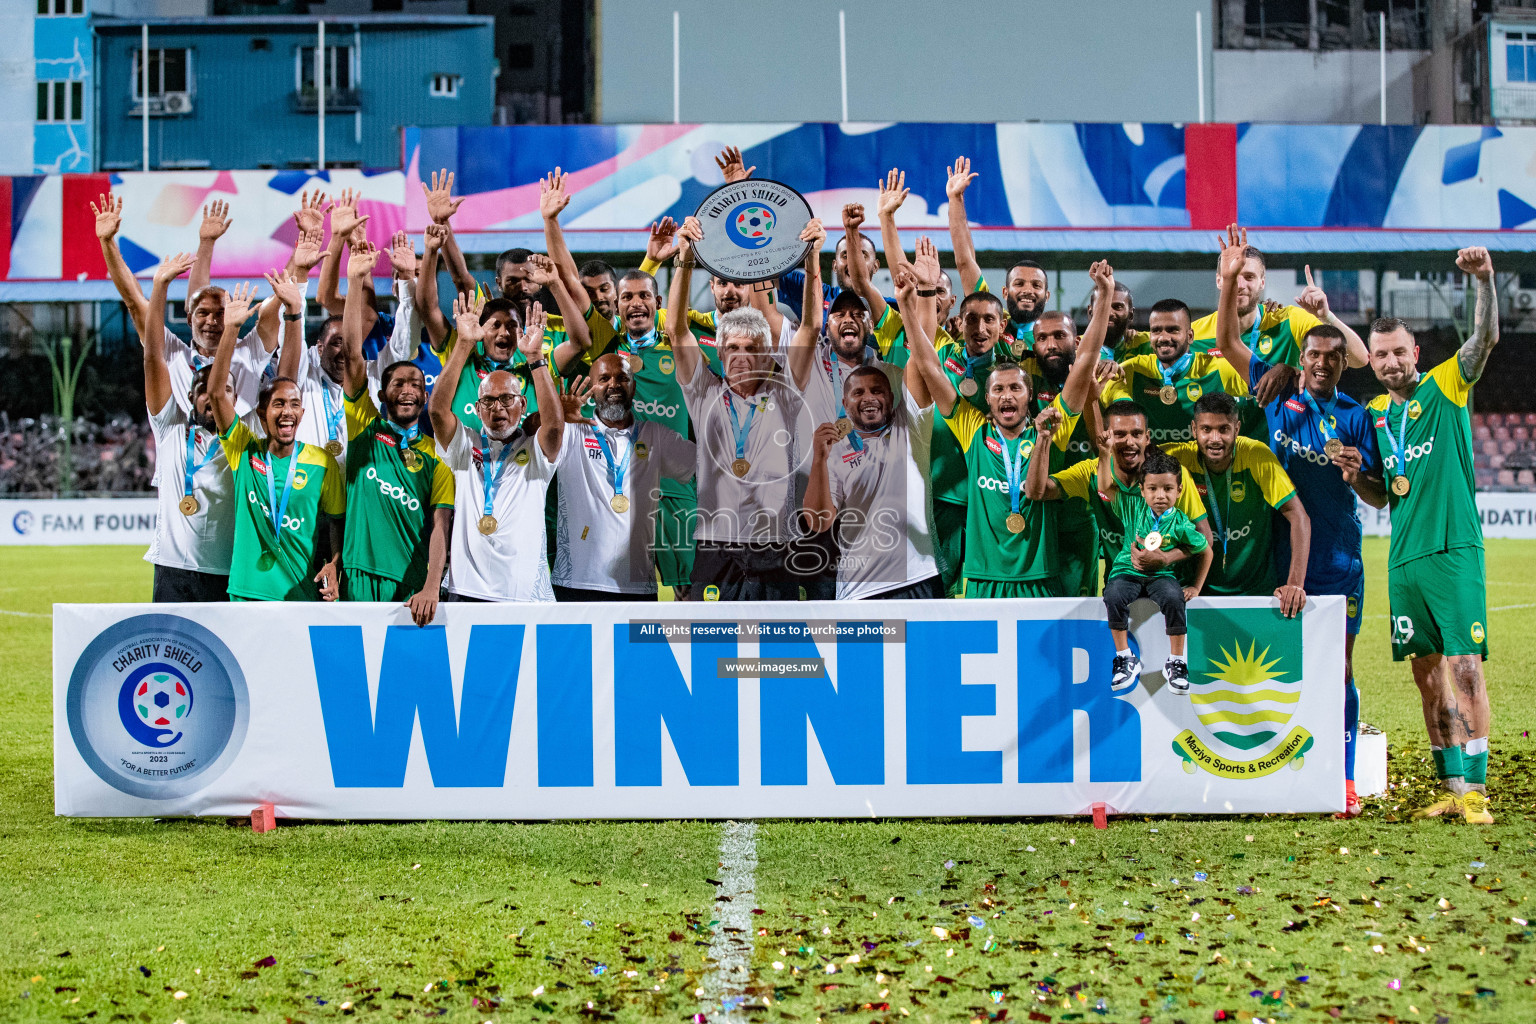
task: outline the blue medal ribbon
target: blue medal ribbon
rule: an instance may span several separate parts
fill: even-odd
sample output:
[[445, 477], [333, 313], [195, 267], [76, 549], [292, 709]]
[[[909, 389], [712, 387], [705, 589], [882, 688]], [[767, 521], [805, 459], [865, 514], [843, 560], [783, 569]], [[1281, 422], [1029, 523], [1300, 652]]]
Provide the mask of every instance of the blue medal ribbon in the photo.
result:
[[1008, 440], [999, 434], [1004, 450], [1002, 455], [1009, 491], [1011, 512], [1016, 514], [1020, 512], [1022, 493], [1021, 483], [1025, 461], [1023, 450], [1023, 436], [1014, 440], [1012, 453], [1010, 454]]
[[1398, 430], [1395, 434], [1388, 423], [1386, 433], [1399, 469], [1395, 475], [1406, 477], [1406, 430], [1412, 398], [1404, 402]]
[[194, 493], [194, 475], [212, 460], [221, 448], [216, 439], [211, 443], [202, 458], [193, 465], [195, 427], [189, 423], [186, 430], [184, 469], [184, 496], [190, 496]]
[[303, 446], [302, 442], [296, 441], [289, 458], [289, 463], [285, 483], [280, 498], [276, 492], [275, 487], [273, 458], [268, 454], [267, 486], [269, 497], [268, 509], [271, 519], [275, 541], [280, 547], [282, 525], [296, 472], [299, 454]]
[[[831, 365], [826, 367], [829, 378], [835, 388], [836, 414], [837, 419], [850, 418], [843, 404], [844, 380], [842, 360], [834, 354], [830, 355]], [[848, 440], [851, 447], [855, 452], [864, 450], [864, 442], [857, 429], [848, 435]]]
[[482, 430], [480, 437], [482, 448], [482, 473], [484, 508], [484, 515], [488, 516], [492, 515], [495, 492], [498, 488], [504, 467], [513, 447], [510, 442], [503, 444], [501, 451], [495, 461], [495, 472], [492, 474], [491, 444], [487, 435]]
[[[1165, 518], [1169, 516], [1174, 509], [1172, 507], [1160, 514], [1153, 515], [1148, 507], [1148, 513], [1150, 524], [1149, 528], [1143, 536], [1143, 548], [1146, 549], [1145, 542], [1145, 535], [1154, 532], [1161, 533], [1161, 524]], [[1159, 545], [1159, 551], [1162, 545]]]
[[1221, 545], [1222, 559], [1224, 565], [1227, 548], [1227, 533], [1224, 522], [1230, 521], [1230, 503], [1232, 467], [1230, 462], [1225, 473], [1226, 495], [1224, 501], [1226, 511], [1224, 516], [1215, 500], [1213, 478], [1201, 459], [1201, 472], [1206, 481], [1207, 493], [1212, 500], [1207, 503], [1210, 514], [1214, 521], [1215, 533]]
[[1333, 397], [1321, 408], [1310, 392], [1303, 388], [1301, 393], [1302, 399], [1312, 412], [1318, 416], [1318, 428], [1323, 437], [1325, 442], [1338, 436], [1329, 423], [1334, 419], [1334, 410], [1338, 401], [1338, 393], [1336, 389]]
[[758, 406], [756, 401], [750, 402], [748, 414], [744, 425], [740, 422], [735, 408], [732, 391], [726, 387], [724, 400], [730, 415], [735, 444], [736, 458], [744, 458], [748, 437]]
[[607, 465], [615, 496], [622, 496], [628, 468], [634, 449], [634, 441], [639, 429], [638, 422], [628, 430], [617, 432], [629, 441], [629, 446], [624, 453], [622, 461], [617, 461], [603, 432], [594, 426], [589, 428], [598, 445]]
[[973, 356], [967, 352], [965, 357], [966, 367], [962, 379], [969, 379], [976, 380], [976, 371], [990, 364], [993, 359], [993, 352], [989, 351], [980, 355]]
[[651, 331], [641, 338], [628, 337], [626, 340], [634, 350], [639, 351], [655, 347], [660, 342], [660, 333], [654, 326]]
[[321, 386], [327, 423], [328, 440], [333, 441], [339, 441], [341, 424], [343, 419], [344, 409], [336, 405], [331, 396], [329, 386], [322, 382]]
[[1192, 362], [1194, 352], [1187, 351], [1176, 361], [1171, 365], [1158, 364], [1164, 386], [1173, 386], [1176, 380], [1187, 372]]

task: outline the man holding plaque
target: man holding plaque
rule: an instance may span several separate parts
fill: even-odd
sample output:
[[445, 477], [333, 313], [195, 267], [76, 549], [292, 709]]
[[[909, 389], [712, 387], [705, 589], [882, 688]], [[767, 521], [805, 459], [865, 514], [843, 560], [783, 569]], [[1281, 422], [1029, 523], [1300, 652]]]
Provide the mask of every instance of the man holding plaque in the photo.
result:
[[1421, 376], [1417, 368], [1418, 346], [1403, 321], [1384, 317], [1372, 323], [1368, 344], [1372, 370], [1388, 392], [1369, 402], [1388, 481], [1392, 528], [1388, 567], [1388, 586], [1394, 661], [1409, 660], [1420, 694], [1432, 752], [1445, 794], [1418, 814], [1428, 816], [1461, 814], [1468, 823], [1492, 823], [1485, 795], [1491, 710], [1481, 663], [1487, 656], [1486, 589], [1481, 521], [1475, 500], [1469, 400], [1499, 335], [1492, 260], [1487, 248], [1461, 249], [1456, 258], [1457, 268], [1477, 281], [1477, 303], [1473, 332], [1454, 356]]
[[594, 418], [567, 420], [556, 464], [561, 484], [558, 494], [557, 538], [553, 576], [555, 598], [561, 601], [655, 601], [657, 558], [651, 539], [658, 533], [653, 523], [663, 495], [663, 481], [691, 482], [695, 472], [696, 445], [656, 419], [638, 420], [634, 411], [636, 384], [628, 356], [611, 352], [594, 360], [589, 378], [572, 389], [566, 408], [580, 408], [589, 397], [595, 404]]
[[[679, 248], [668, 303], [667, 331], [677, 362], [677, 374], [698, 441], [696, 465], [698, 492], [697, 544], [690, 595], [691, 600], [797, 600], [800, 583], [787, 558], [796, 532], [797, 479], [802, 473], [801, 445], [813, 434], [800, 391], [782, 374], [775, 371], [768, 320], [757, 309], [737, 309], [719, 318], [717, 346], [722, 372], [718, 374], [707, 364], [687, 324], [687, 303], [696, 245], [707, 236], [698, 218], [689, 217], [679, 231]], [[805, 264], [804, 300], [807, 313], [791, 344], [812, 351], [821, 326], [819, 251], [825, 236], [819, 221], [810, 218], [790, 243], [780, 241], [770, 259], [781, 263], [787, 255]], [[713, 212], [713, 231], [724, 232], [721, 222], [737, 224], [736, 235], [766, 227], [770, 244], [775, 230], [758, 197], [744, 190], [742, 195], [722, 202]], [[749, 249], [733, 236], [726, 239], [738, 252], [716, 239], [712, 243], [720, 263], [745, 265]]]
[[[909, 334], [914, 362], [965, 456], [968, 481], [965, 560], [966, 598], [1060, 597], [1056, 507], [1025, 495], [1025, 469], [1036, 446], [1036, 433], [1029, 406], [1031, 381], [1027, 372], [1015, 363], [995, 363], [980, 384], [987, 398], [987, 415], [964, 399], [943, 369], [930, 339], [915, 330]], [[1075, 360], [1063, 388], [1050, 405], [1060, 417], [1050, 456], [1059, 461], [1082, 409], [1090, 395], [1107, 318], [1108, 302], [1102, 302], [1084, 337], [1085, 354]], [[1113, 294], [1113, 275], [1107, 263], [1098, 262], [1089, 271], [1101, 295]], [[925, 239], [919, 242], [918, 261], [927, 266], [933, 245]]]
[[[444, 464], [453, 474], [453, 491], [456, 496], [451, 563], [447, 587], [454, 601], [554, 601], [549, 574], [544, 521], [546, 496], [555, 471], [553, 461], [560, 448], [565, 416], [545, 359], [540, 355], [545, 327], [541, 306], [533, 304], [528, 325], [518, 336], [517, 345], [531, 371], [541, 407], [536, 432], [521, 430], [526, 402], [513, 374], [504, 368], [492, 371], [481, 380], [476, 405], [477, 429], [468, 426], [447, 389], [435, 389], [429, 405], [435, 436], [444, 446]], [[459, 340], [444, 371], [458, 374], [484, 339], [483, 303], [461, 294], [452, 308]]]
[[226, 294], [222, 317], [223, 331], [209, 377], [214, 418], [220, 429], [221, 445], [232, 474], [235, 532], [228, 593], [232, 600], [337, 600], [339, 556], [343, 546], [342, 519], [346, 511], [346, 491], [342, 471], [328, 452], [297, 440], [297, 430], [305, 412], [297, 383], [281, 376], [261, 387], [256, 408], [268, 436], [260, 438], [238, 419], [229, 380], [241, 327], [251, 313], [255, 295], [247, 285]]
[[1122, 363], [1123, 379], [1104, 388], [1100, 399], [1105, 408], [1122, 398], [1138, 402], [1147, 413], [1151, 442], [1159, 444], [1192, 440], [1191, 423], [1194, 403], [1206, 392], [1221, 390], [1237, 398], [1249, 394], [1246, 380], [1217, 353], [1191, 351], [1192, 334], [1189, 307], [1179, 299], [1162, 299], [1153, 305], [1148, 318], [1153, 354], [1135, 356]]
[[381, 374], [378, 392], [382, 413], [370, 393], [363, 344], [367, 332], [364, 316], [368, 282], [379, 254], [373, 246], [365, 242], [353, 244], [348, 266], [349, 285], [342, 328], [348, 349], [344, 403], [348, 433], [348, 489], [353, 528], [348, 530], [343, 555], [343, 597], [350, 601], [407, 602], [418, 626], [433, 619], [446, 558], [454, 501], [454, 479], [431, 440], [420, 433], [419, 417], [426, 400], [425, 376], [416, 364], [402, 361], [389, 364]]
[[144, 559], [154, 565], [153, 602], [202, 602], [227, 600], [236, 508], [230, 500], [233, 482], [213, 416], [207, 369], [194, 372], [187, 412], [173, 399], [171, 378], [163, 346], [166, 298], [169, 282], [191, 268], [192, 257], [182, 254], [168, 256], [156, 270], [142, 328], [146, 404], [158, 454], [167, 465], [158, 475], [158, 511], [155, 534]]

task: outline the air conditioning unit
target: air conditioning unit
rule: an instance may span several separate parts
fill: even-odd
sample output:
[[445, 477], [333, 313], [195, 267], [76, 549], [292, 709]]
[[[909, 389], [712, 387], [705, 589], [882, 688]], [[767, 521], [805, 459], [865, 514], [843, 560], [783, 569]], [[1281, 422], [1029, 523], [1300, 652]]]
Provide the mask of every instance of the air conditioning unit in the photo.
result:
[[170, 115], [190, 114], [193, 109], [191, 94], [186, 92], [168, 92], [163, 95], [161, 103], [161, 108], [165, 114]]

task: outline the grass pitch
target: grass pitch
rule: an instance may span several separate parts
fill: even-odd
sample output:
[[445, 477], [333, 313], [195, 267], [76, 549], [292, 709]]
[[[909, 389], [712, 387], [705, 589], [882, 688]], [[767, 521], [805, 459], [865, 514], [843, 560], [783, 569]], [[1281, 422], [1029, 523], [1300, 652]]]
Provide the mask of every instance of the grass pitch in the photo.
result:
[[1390, 663], [1385, 604], [1385, 541], [1368, 541], [1367, 624], [1356, 653], [1366, 719], [1388, 730], [1394, 792], [1353, 823], [1305, 817], [1119, 819], [1106, 831], [1066, 820], [768, 822], [759, 826], [749, 999], [738, 1007], [707, 1003], [721, 827], [701, 822], [302, 824], [259, 837], [221, 821], [80, 820], [52, 816], [49, 607], [53, 601], [147, 601], [151, 574], [136, 548], [9, 549], [0, 558], [0, 920], [0, 1021], [293, 1021], [435, 1019], [454, 1022], [691, 1019], [697, 1012], [739, 1020], [1200, 1022], [1218, 1020], [1500, 1022], [1536, 1021], [1536, 966], [1532, 965], [1533, 749], [1528, 733], [1536, 690], [1536, 545], [1492, 540], [1487, 555], [1495, 723], [1490, 778], [1495, 827], [1408, 821], [1404, 810], [1433, 783], [1416, 696], [1406, 670]]

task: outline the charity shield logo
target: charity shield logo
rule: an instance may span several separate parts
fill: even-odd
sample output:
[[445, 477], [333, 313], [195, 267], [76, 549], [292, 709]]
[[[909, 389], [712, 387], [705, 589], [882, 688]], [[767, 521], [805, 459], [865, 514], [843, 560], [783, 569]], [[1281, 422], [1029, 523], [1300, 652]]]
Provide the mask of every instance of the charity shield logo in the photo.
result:
[[1283, 619], [1272, 609], [1221, 609], [1190, 612], [1190, 701], [1199, 727], [1182, 731], [1173, 742], [1173, 751], [1183, 759], [1184, 771], [1193, 773], [1197, 768], [1225, 778], [1251, 778], [1270, 774], [1285, 766], [1299, 771], [1314, 740], [1306, 728], [1288, 727], [1303, 695], [1301, 619]]
[[246, 685], [239, 664], [224, 643], [204, 626], [174, 614], [147, 614], [123, 620], [101, 631], [75, 663], [66, 695], [66, 712], [72, 739], [83, 760], [102, 781], [129, 795], [151, 799], [179, 798], [200, 790], [220, 775], [239, 751], [247, 728], [249, 709]]
[[728, 237], [737, 245], [746, 249], [758, 249], [770, 243], [776, 222], [775, 213], [765, 205], [755, 202], [749, 202], [740, 205], [727, 214], [724, 220]]

